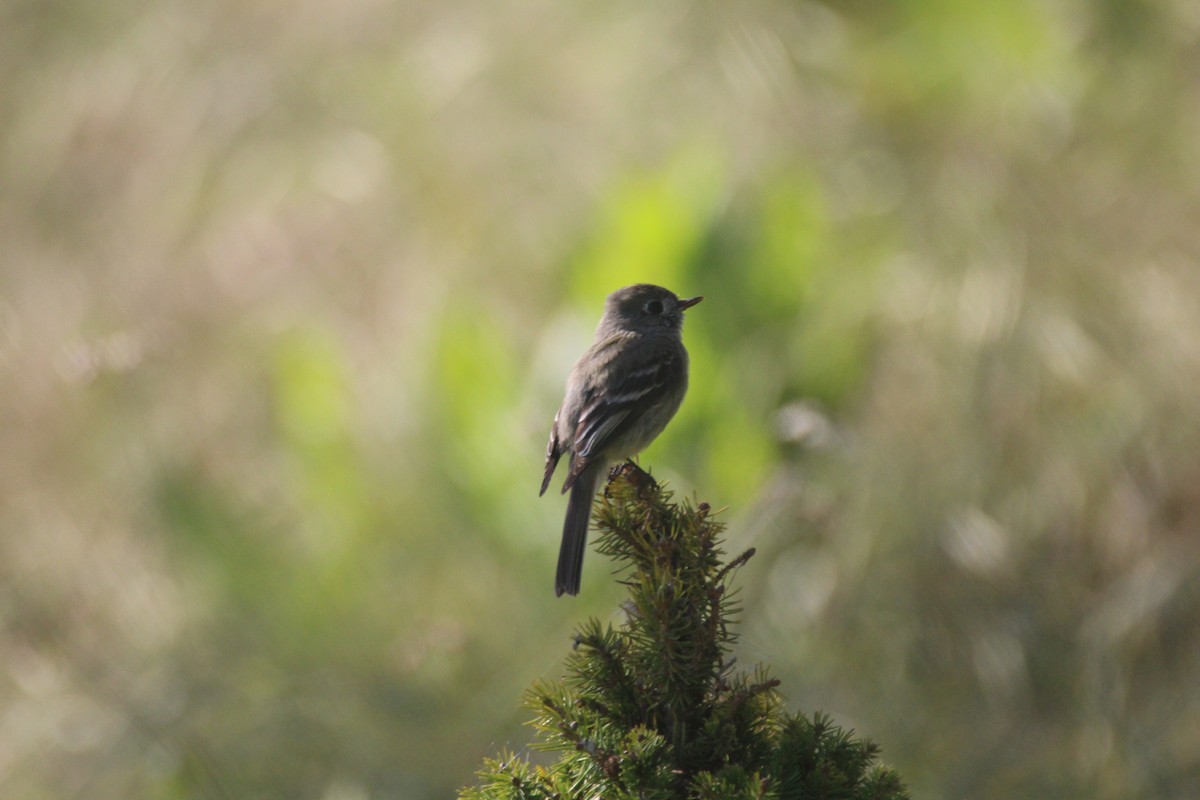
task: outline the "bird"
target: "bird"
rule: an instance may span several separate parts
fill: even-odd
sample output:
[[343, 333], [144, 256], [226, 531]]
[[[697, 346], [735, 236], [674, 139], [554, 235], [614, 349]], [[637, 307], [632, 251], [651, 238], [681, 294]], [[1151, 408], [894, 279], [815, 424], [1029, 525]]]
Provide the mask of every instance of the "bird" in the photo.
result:
[[680, 407], [688, 386], [689, 357], [682, 341], [683, 312], [703, 300], [702, 296], [683, 298], [660, 286], [643, 283], [620, 288], [609, 295], [592, 344], [575, 364], [566, 381], [564, 397], [553, 421], [546, 452], [545, 470], [539, 496], [544, 495], [562, 456], [568, 456], [567, 471], [562, 493], [570, 491], [562, 535], [555, 582], [555, 596], [578, 595], [592, 504], [602, 476], [613, 462], [629, 459], [648, 446], [664, 429]]

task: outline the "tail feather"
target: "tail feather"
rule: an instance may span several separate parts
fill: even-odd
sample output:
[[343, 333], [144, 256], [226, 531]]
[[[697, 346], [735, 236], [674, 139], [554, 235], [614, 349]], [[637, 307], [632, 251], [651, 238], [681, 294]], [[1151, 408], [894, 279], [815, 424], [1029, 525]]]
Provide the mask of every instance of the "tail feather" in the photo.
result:
[[604, 466], [600, 464], [593, 464], [586, 469], [571, 486], [564, 525], [556, 576], [556, 597], [564, 594], [577, 595], [580, 589], [582, 566], [586, 547], [593, 500]]

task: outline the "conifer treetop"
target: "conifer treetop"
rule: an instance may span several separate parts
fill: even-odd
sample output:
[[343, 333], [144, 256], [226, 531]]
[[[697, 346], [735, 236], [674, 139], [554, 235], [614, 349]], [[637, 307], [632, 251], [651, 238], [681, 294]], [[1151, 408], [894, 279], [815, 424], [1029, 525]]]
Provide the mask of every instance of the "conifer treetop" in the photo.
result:
[[760, 666], [749, 674], [735, 669], [733, 622], [740, 609], [727, 581], [753, 556], [753, 549], [725, 561], [719, 537], [723, 529], [707, 504], [674, 503], [673, 495], [634, 464], [617, 467], [594, 509], [598, 551], [616, 561], [621, 582], [628, 589], [624, 620], [617, 629], [591, 618], [578, 629], [563, 681], [535, 683], [527, 697], [537, 735], [534, 747], [558, 753], [557, 763], [538, 767], [511, 755], [486, 761], [478, 786], [463, 790], [463, 800], [533, 799], [558, 800], [694, 800], [845, 798], [849, 800], [900, 800], [909, 797], [896, 772], [877, 763], [878, 746], [834, 725], [827, 715], [786, 714], [776, 681]]

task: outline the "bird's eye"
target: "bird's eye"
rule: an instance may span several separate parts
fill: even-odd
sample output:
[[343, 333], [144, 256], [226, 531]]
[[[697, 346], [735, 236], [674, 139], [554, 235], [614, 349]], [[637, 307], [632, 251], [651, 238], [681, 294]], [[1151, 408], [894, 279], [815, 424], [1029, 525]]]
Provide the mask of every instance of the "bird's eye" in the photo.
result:
[[662, 313], [664, 309], [662, 301], [657, 300], [651, 300], [646, 304], [645, 309], [649, 314], [658, 315]]

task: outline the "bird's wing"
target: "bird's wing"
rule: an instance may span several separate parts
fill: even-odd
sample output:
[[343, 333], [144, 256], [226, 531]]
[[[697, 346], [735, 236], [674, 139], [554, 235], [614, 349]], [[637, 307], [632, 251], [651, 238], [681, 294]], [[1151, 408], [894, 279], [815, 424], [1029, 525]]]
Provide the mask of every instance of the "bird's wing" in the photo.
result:
[[559, 416], [562, 412], [561, 408], [556, 414], [552, 425], [546, 452], [546, 460], [543, 480], [538, 496], [544, 495], [553, 474], [563, 452], [558, 435], [558, 426]]
[[668, 347], [655, 347], [636, 352], [637, 348], [622, 350], [603, 373], [605, 377], [598, 385], [590, 387], [583, 396], [583, 407], [573, 434], [571, 469], [562, 491], [567, 490], [593, 459], [602, 453], [634, 424], [676, 384], [684, 367], [683, 358], [676, 348]]

